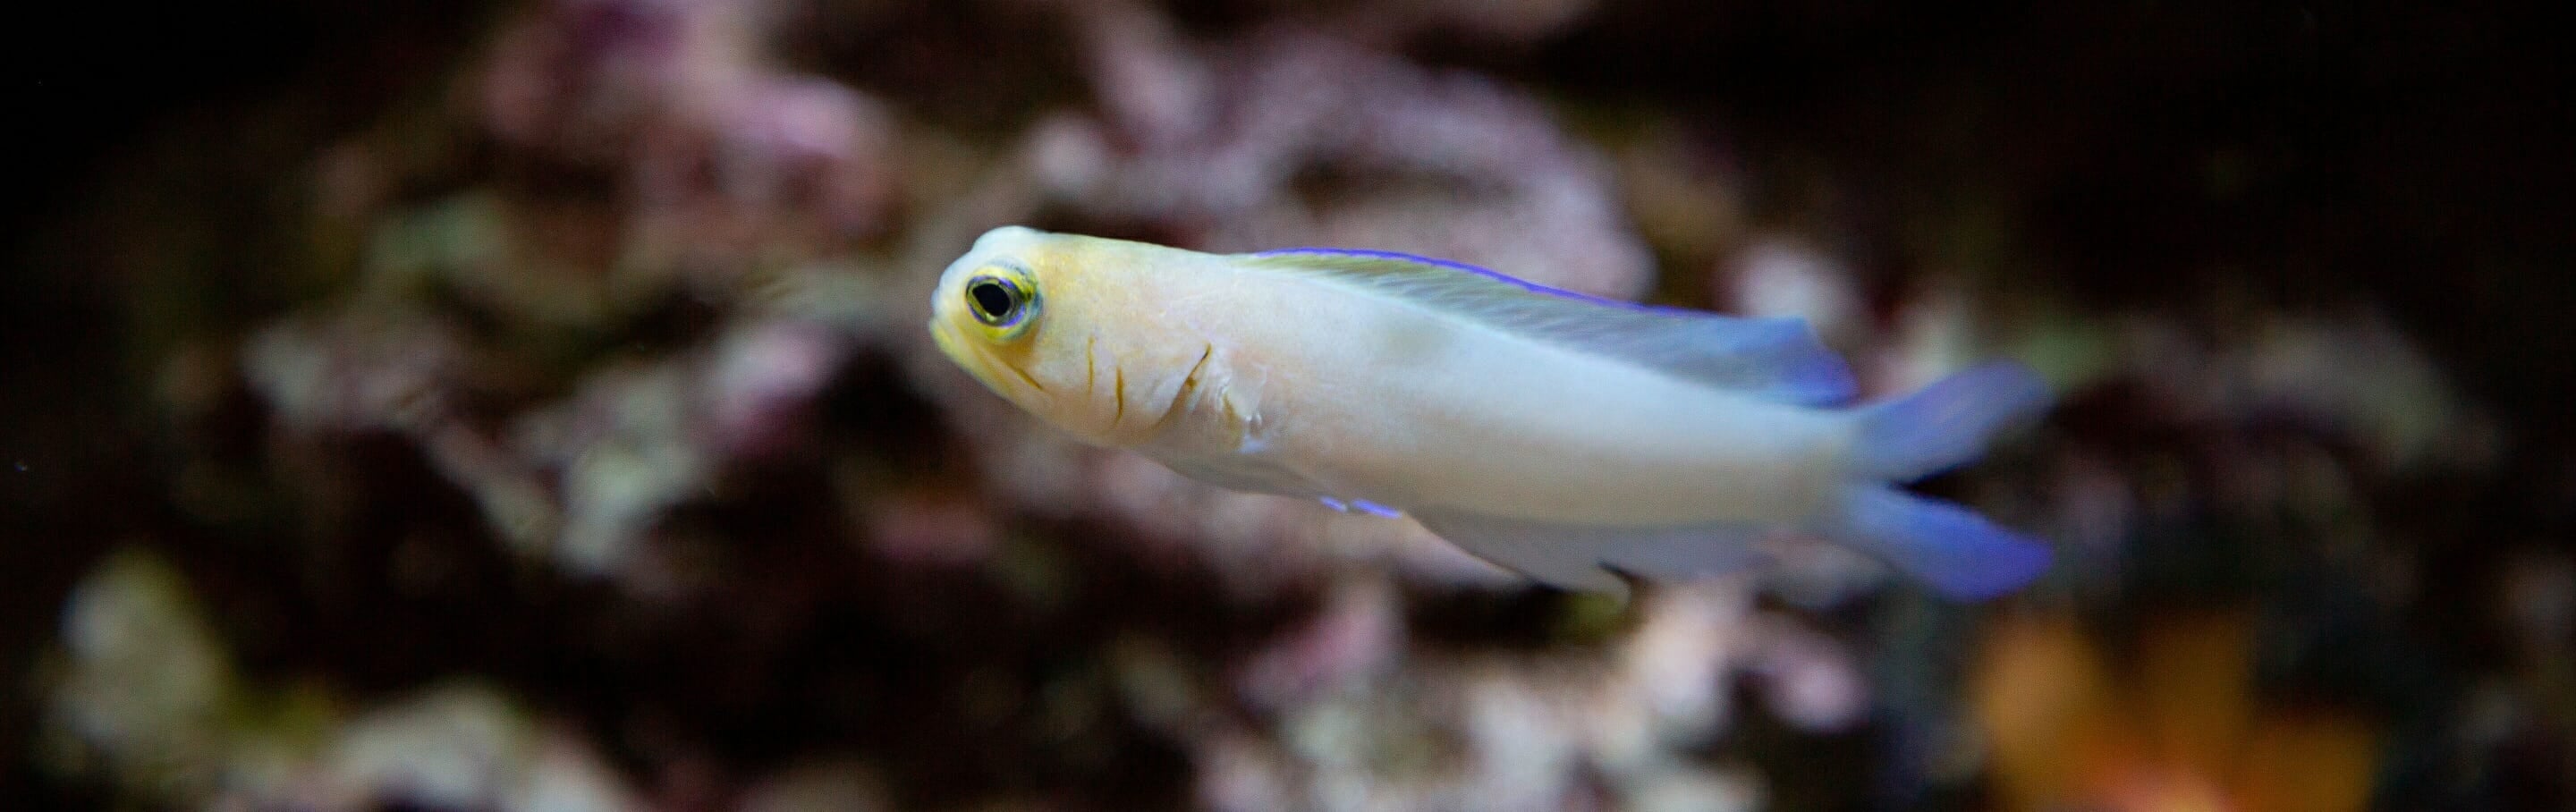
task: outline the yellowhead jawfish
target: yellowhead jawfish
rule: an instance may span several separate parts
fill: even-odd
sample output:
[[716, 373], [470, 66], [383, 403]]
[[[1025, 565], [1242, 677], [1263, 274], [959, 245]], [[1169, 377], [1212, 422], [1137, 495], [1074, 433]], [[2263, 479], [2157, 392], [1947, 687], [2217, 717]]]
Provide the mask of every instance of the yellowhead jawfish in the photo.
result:
[[1338, 507], [1409, 515], [1435, 534], [1485, 559], [1562, 588], [1621, 591], [1627, 576], [1686, 579], [1758, 564], [1755, 542], [1768, 532], [1804, 532], [1866, 552], [1956, 598], [1985, 598], [2024, 585], [2048, 566], [2049, 549], [1957, 505], [1911, 494], [1896, 486], [1973, 460], [1996, 432], [2047, 407], [2049, 393], [2029, 370], [2006, 362], [1971, 368], [1902, 398], [1856, 406], [1850, 371], [1799, 319], [1743, 318], [1598, 300], [1454, 263], [1383, 252], [1315, 249], [1224, 255], [1008, 226], [988, 232], [946, 270], [934, 294], [929, 328], [942, 352], [996, 393], [1088, 443], [1136, 450], [1186, 475], [1228, 488], [1317, 499]]

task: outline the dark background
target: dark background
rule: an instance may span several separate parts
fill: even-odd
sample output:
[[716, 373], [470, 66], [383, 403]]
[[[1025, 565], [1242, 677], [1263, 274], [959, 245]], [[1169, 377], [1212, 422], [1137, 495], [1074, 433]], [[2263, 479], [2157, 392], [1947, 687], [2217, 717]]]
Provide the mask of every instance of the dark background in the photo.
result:
[[[2564, 545], [2576, 527], [2576, 437], [2564, 415], [2575, 389], [2576, 161], [2565, 24], [2539, 4], [2135, 3], [1884, 7], [1857, 3], [1681, 3], [1607, 2], [1584, 23], [1524, 50], [1497, 51], [1435, 34], [1405, 45], [1421, 61], [1485, 69], [1559, 97], [1649, 103], [1679, 110], [1747, 154], [1818, 163], [1887, 183], [1832, 200], [1758, 199], [1758, 210], [1788, 212], [1821, 204], [1855, 227], [1845, 249], [1882, 273], [1905, 273], [1895, 226], [1962, 189], [2001, 200], [2040, 276], [2092, 307], [2194, 307], [2216, 291], [2281, 308], [2368, 302], [2393, 315], [2470, 398], [2493, 409], [2512, 441], [2494, 471], [2472, 481], [2417, 485], [2386, 508], [2398, 522], [2457, 522], [2452, 543], [2424, 553], [2434, 592], [2389, 622], [2449, 675], [2474, 672], [2497, 655], [2468, 599], [2489, 587], [2487, 561], [2516, 545]], [[241, 204], [307, 150], [361, 125], [450, 66], [497, 10], [470, 3], [252, 2], [225, 4], [35, 4], [10, 15], [0, 78], [10, 112], [0, 222], [8, 266], [0, 307], [0, 629], [0, 675], [25, 675], [54, 629], [63, 590], [112, 542], [173, 522], [160, 496], [171, 460], [138, 390], [150, 338], [130, 303], [160, 281], [84, 265], [96, 228], [139, 205], [207, 221], [209, 249], [261, 257], [262, 221]], [[100, 790], [41, 774], [23, 756], [36, 721], [16, 688], [0, 717], [1, 796], [89, 804]], [[2539, 756], [2526, 765], [2500, 762], [2485, 784], [2464, 789], [2432, 778], [2400, 798], [2566, 804], [2568, 781]], [[295, 303], [293, 292], [207, 289], [240, 326]], [[974, 30], [985, 10], [909, 12], [887, 39]], [[1196, 30], [1222, 34], [1265, 12], [1222, 3], [1173, 9]], [[201, 139], [203, 166], [167, 168], [171, 138]]]

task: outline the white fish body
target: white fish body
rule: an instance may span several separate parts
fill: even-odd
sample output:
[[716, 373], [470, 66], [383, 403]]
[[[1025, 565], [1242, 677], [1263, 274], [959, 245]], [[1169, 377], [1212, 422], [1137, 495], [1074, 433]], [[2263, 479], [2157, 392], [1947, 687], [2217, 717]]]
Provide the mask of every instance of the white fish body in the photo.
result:
[[[1613, 572], [1684, 578], [1753, 564], [1752, 539], [1783, 528], [1817, 533], [1879, 555], [1954, 595], [1982, 596], [2020, 585], [2046, 565], [2046, 551], [1963, 510], [1888, 487], [1973, 457], [1996, 428], [2044, 403], [2044, 391], [2018, 366], [1986, 366], [1889, 405], [1838, 409], [1852, 394], [1848, 370], [1796, 320], [1742, 319], [1597, 301], [1438, 261], [1372, 252], [1301, 250], [1248, 255], [1214, 255], [1137, 243], [1006, 228], [990, 232], [949, 268], [934, 299], [932, 330], [943, 350], [998, 393], [1090, 442], [1140, 451], [1184, 473], [1228, 487], [1400, 510], [1478, 555], [1560, 586], [1619, 590]], [[1004, 305], [995, 284], [1025, 289], [1024, 322], [985, 317], [973, 295]]]

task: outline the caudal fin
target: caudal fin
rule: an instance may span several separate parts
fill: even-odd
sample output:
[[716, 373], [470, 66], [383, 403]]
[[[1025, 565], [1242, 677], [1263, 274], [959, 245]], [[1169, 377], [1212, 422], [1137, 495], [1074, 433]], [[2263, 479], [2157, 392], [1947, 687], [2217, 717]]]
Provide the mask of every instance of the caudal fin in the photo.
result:
[[2035, 540], [1996, 526], [1964, 506], [1906, 493], [1884, 484], [1856, 484], [1847, 489], [1840, 512], [1822, 528], [1830, 538], [1872, 555], [1955, 600], [1983, 600], [2026, 585], [2046, 570], [2052, 557], [2049, 548]]
[[1868, 479], [1899, 483], [1910, 482], [1968, 462], [1982, 453], [1993, 433], [2046, 408], [2052, 398], [2046, 386], [2031, 370], [2017, 363], [1997, 362], [1962, 371], [1906, 396], [1864, 408], [1853, 458], [1853, 473]]

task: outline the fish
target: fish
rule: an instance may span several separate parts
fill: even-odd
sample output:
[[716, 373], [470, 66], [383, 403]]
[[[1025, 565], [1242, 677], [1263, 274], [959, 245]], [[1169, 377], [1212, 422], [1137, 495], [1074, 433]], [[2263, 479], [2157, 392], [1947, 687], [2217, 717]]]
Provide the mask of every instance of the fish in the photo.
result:
[[1901, 397], [1860, 404], [1851, 370], [1801, 319], [1742, 317], [1600, 299], [1544, 286], [1468, 264], [1382, 251], [1306, 248], [1229, 255], [1006, 225], [987, 232], [944, 270], [932, 296], [928, 331], [941, 353], [995, 394], [1083, 443], [1138, 452], [1183, 475], [1224, 488], [1315, 500], [1340, 509], [1409, 517], [1433, 534], [1487, 561], [1560, 589], [1624, 594], [1631, 580], [1691, 580], [1764, 566], [1761, 544], [1773, 533], [1803, 534], [1869, 554], [1953, 600], [1986, 600], [2025, 586], [2049, 568], [2050, 547], [1957, 504], [1909, 492], [1902, 486], [1974, 461], [1997, 435], [2045, 412], [2054, 397], [2033, 371], [2009, 360], [1976, 365]]

